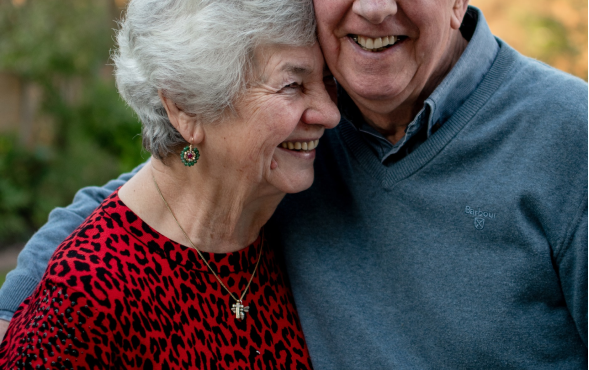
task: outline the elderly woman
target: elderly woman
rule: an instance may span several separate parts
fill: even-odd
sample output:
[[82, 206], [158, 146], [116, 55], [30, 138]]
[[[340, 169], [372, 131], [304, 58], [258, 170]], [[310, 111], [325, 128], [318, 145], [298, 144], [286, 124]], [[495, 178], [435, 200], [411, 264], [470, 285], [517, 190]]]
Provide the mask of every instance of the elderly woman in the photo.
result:
[[82, 369], [87, 368], [305, 368], [312, 367], [291, 294], [274, 251], [266, 244], [261, 229], [285, 194], [307, 189], [313, 181], [314, 150], [325, 129], [336, 126], [339, 116], [323, 85], [323, 59], [315, 38], [314, 17], [310, 0], [241, 1], [225, 0], [132, 0], [117, 37], [119, 49], [114, 57], [117, 84], [121, 94], [143, 122], [143, 142], [153, 159], [134, 178], [107, 199], [71, 236], [58, 247], [39, 286], [16, 312], [0, 350], [0, 368]]

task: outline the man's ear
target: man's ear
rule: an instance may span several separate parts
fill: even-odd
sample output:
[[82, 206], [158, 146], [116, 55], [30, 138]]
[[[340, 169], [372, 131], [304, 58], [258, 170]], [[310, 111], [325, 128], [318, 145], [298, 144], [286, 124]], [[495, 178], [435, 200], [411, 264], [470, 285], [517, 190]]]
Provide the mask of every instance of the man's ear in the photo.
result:
[[459, 29], [461, 25], [468, 6], [469, 0], [454, 0], [451, 17], [451, 28], [457, 30]]
[[182, 136], [186, 141], [194, 145], [199, 144], [204, 138], [204, 132], [202, 129], [200, 120], [194, 114], [188, 113], [183, 110], [172, 100], [166, 97], [162, 91], [160, 90], [158, 94], [167, 113], [170, 122], [173, 126]]

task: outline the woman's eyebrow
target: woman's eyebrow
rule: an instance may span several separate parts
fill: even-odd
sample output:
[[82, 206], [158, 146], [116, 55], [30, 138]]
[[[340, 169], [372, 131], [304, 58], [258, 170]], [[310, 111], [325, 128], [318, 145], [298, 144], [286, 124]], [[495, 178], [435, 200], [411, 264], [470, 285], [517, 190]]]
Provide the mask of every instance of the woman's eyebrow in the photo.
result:
[[297, 65], [289, 63], [285, 63], [285, 64], [281, 66], [280, 71], [288, 72], [293, 74], [302, 75], [308, 75], [312, 73], [312, 69], [311, 66], [307, 65]]

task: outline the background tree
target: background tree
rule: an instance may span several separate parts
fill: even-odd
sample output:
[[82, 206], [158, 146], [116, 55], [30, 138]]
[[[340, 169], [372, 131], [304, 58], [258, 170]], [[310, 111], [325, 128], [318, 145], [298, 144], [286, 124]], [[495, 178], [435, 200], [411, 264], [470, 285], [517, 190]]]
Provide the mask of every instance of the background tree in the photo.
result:
[[38, 96], [39, 104], [28, 107], [35, 110], [24, 115], [34, 118], [32, 123], [23, 118], [17, 130], [0, 133], [0, 246], [26, 239], [46, 221], [49, 210], [70, 203], [76, 190], [83, 186], [101, 184], [123, 171], [127, 171], [148, 157], [142, 154], [140, 143], [140, 124], [131, 109], [127, 108], [116, 92], [109, 62], [109, 52], [113, 46], [113, 17], [122, 11], [114, 1], [96, 0], [0, 1], [0, 70], [17, 78], [21, 86], [23, 107], [27, 109], [27, 100], [33, 98], [29, 92]]

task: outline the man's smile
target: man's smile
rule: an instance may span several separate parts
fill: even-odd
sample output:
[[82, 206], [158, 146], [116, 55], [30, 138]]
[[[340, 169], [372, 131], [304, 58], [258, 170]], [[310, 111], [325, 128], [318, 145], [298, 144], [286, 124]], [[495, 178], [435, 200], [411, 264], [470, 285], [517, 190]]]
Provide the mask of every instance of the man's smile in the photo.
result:
[[349, 37], [366, 51], [379, 52], [387, 49], [401, 42], [408, 37], [404, 35], [393, 35], [375, 38], [372, 38], [367, 36], [350, 34]]

